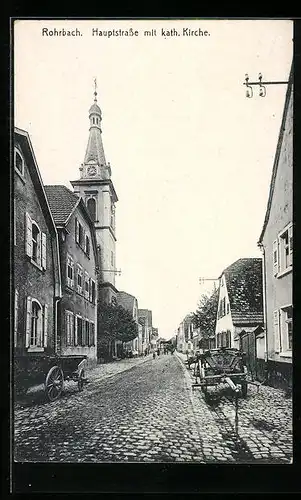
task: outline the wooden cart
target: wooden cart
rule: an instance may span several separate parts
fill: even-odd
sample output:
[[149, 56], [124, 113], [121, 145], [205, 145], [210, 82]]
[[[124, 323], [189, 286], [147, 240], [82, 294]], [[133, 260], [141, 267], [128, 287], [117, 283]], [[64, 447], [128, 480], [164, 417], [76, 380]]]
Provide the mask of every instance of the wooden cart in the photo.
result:
[[244, 353], [235, 348], [218, 348], [205, 351], [204, 353], [197, 355], [194, 365], [194, 370], [195, 382], [192, 387], [200, 387], [206, 396], [209, 385], [210, 386], [215, 386], [222, 383], [227, 383], [235, 393], [241, 392], [243, 398], [247, 396], [248, 383], [247, 382], [247, 368], [244, 361]]
[[15, 369], [15, 383], [16, 387], [19, 392], [25, 392], [30, 385], [44, 383], [46, 397], [50, 401], [55, 401], [60, 397], [63, 391], [65, 380], [72, 380], [77, 383], [79, 392], [83, 390], [84, 385], [87, 381], [85, 374], [85, 370], [87, 355], [68, 355], [64, 356], [54, 355], [33, 355], [31, 356], [16, 356], [14, 361]]

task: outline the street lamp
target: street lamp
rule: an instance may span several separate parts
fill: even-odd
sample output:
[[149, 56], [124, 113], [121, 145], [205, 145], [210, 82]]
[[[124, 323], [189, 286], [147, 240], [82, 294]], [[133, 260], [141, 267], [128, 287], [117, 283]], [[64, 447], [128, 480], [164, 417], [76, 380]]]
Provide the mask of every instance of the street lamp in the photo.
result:
[[246, 86], [246, 97], [251, 98], [253, 97], [253, 86], [259, 86], [259, 96], [261, 97], [265, 97], [266, 95], [266, 86], [269, 85], [279, 85], [288, 84], [288, 81], [262, 81], [263, 75], [262, 77], [262, 73], [259, 73], [258, 77], [258, 81], [254, 81], [250, 82], [248, 74], [245, 74], [245, 82], [242, 84]]

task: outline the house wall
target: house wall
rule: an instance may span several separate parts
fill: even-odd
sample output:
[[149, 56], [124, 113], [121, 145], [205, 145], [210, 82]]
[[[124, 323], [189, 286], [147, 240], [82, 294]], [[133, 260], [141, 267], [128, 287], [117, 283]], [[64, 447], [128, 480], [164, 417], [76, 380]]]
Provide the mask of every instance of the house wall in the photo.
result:
[[292, 353], [285, 348], [284, 326], [280, 320], [280, 352], [277, 348], [278, 343], [275, 336], [274, 319], [274, 311], [280, 310], [284, 306], [292, 304], [292, 273], [291, 271], [284, 275], [274, 277], [273, 254], [273, 242], [277, 239], [279, 232], [283, 230], [292, 220], [292, 177], [293, 155], [293, 101], [291, 96], [289, 102], [284, 134], [280, 152], [279, 161], [275, 183], [269, 218], [262, 241], [264, 250], [264, 254], [266, 287], [265, 291], [266, 309], [266, 325], [268, 349], [268, 358], [271, 362], [275, 362], [281, 372], [281, 364], [292, 363]]
[[[78, 207], [70, 218], [66, 226], [66, 231], [60, 229], [59, 236], [60, 254], [62, 274], [62, 284], [63, 296], [59, 306], [59, 337], [61, 354], [65, 355], [72, 354], [83, 354], [88, 355], [88, 364], [95, 364], [97, 355], [97, 279], [96, 270], [96, 256], [93, 250], [91, 230], [89, 224]], [[95, 334], [95, 346], [68, 346], [66, 334], [66, 317], [65, 310], [72, 312], [74, 316], [79, 315], [88, 320], [94, 322]], [[83, 290], [84, 288], [84, 282], [85, 270], [89, 275], [89, 277], [95, 281], [96, 299], [94, 304], [84, 297], [84, 290], [83, 294], [77, 293], [77, 264], [81, 265], [83, 269]], [[77, 218], [90, 240], [90, 257], [87, 256], [84, 251], [75, 240], [75, 218]], [[74, 259], [74, 285], [71, 289], [67, 284], [67, 253]], [[63, 233], [65, 237], [63, 241]]]
[[[14, 287], [18, 292], [18, 298], [17, 302], [18, 308], [16, 327], [14, 339], [15, 350], [16, 354], [20, 354], [37, 355], [45, 353], [52, 353], [54, 350], [54, 323], [55, 319], [54, 308], [54, 302], [55, 288], [54, 277], [55, 273], [54, 266], [56, 257], [55, 248], [56, 243], [55, 238], [55, 232], [50, 230], [44, 214], [47, 209], [46, 205], [42, 206], [31, 177], [27, 164], [25, 161], [24, 172], [24, 177], [20, 176], [16, 170], [14, 170], [14, 225], [15, 239], [13, 248], [14, 256]], [[48, 309], [47, 334], [47, 346], [39, 348], [39, 352], [32, 352], [33, 348], [26, 348], [25, 344], [26, 332], [26, 308], [28, 295], [38, 301], [42, 306], [47, 305]], [[38, 225], [41, 231], [46, 234], [46, 270], [37, 267], [26, 253], [26, 211], [30, 216]], [[24, 158], [21, 148], [16, 142], [16, 145]]]
[[[218, 334], [229, 331], [231, 336], [231, 346], [229, 347], [239, 348], [239, 340], [234, 340], [237, 336], [237, 332], [233, 324], [231, 314], [230, 305], [227, 310], [227, 305], [229, 304], [229, 300], [227, 288], [224, 275], [220, 278], [219, 297], [217, 315], [215, 335], [216, 337], [216, 347], [218, 344], [217, 342], [218, 338]], [[225, 315], [221, 316], [220, 313], [220, 306], [221, 302], [225, 297]], [[226, 311], [229, 309], [229, 312]]]

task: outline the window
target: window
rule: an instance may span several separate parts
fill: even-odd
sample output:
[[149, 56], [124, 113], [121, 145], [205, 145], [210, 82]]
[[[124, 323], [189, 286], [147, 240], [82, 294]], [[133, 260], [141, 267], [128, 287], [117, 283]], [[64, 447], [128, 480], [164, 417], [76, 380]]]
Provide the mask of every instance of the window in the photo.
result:
[[85, 252], [89, 258], [90, 255], [90, 241], [88, 235], [86, 235], [85, 240]]
[[14, 346], [17, 347], [17, 342], [18, 324], [18, 308], [19, 304], [18, 303], [19, 299], [19, 295], [18, 290], [15, 290], [14, 303]]
[[31, 259], [33, 263], [34, 263], [43, 269], [46, 269], [47, 243], [46, 233], [41, 232], [37, 223], [31, 219], [30, 215], [27, 212], [25, 215], [26, 220], [25, 233], [25, 247], [26, 253]]
[[231, 313], [230, 312], [230, 305], [231, 304], [227, 303], [227, 314]]
[[83, 293], [83, 270], [82, 268], [78, 263], [77, 268], [77, 292], [81, 294]]
[[85, 272], [85, 287], [84, 294], [86, 299], [89, 300], [89, 276], [87, 272]]
[[65, 310], [66, 333], [66, 342], [68, 346], [73, 346], [74, 344], [74, 314], [70, 311]]
[[85, 346], [89, 345], [89, 326], [90, 324], [88, 319], [86, 319], [84, 323], [85, 323], [83, 339], [82, 345]]
[[110, 224], [113, 229], [115, 228], [115, 206], [113, 202], [111, 200], [111, 215]]
[[24, 160], [20, 152], [15, 147], [15, 168], [17, 172], [23, 176], [24, 176]]
[[82, 225], [79, 222], [77, 218], [75, 218], [75, 239], [78, 244], [79, 244], [82, 248], [84, 239], [83, 236], [83, 229]]
[[26, 326], [26, 347], [33, 349], [44, 350], [44, 347], [47, 347], [48, 331], [48, 307], [46, 303], [43, 307], [36, 299], [27, 296]]
[[82, 344], [82, 337], [83, 321], [81, 316], [77, 315], [76, 317], [75, 330], [75, 345], [77, 345], [81, 346]]
[[89, 198], [87, 202], [87, 207], [91, 218], [94, 223], [96, 219], [96, 200], [93, 198]]
[[292, 350], [292, 346], [293, 324], [293, 309], [291, 305], [289, 306], [283, 307], [281, 310], [281, 341], [282, 347], [281, 351], [283, 352]]
[[75, 287], [74, 286], [74, 263], [73, 258], [69, 255], [67, 255], [67, 286], [71, 288]]
[[96, 288], [95, 281], [91, 279], [90, 280], [89, 300], [94, 304], [95, 304], [96, 296]]
[[283, 273], [292, 269], [293, 238], [293, 227], [291, 222], [278, 236], [277, 240], [273, 241], [273, 272], [274, 276], [281, 277], [282, 273]]

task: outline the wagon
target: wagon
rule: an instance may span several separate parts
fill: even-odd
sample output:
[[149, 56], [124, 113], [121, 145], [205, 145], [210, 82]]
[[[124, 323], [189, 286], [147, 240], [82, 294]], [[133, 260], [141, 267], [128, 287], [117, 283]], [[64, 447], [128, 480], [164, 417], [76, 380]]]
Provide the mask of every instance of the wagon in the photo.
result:
[[79, 391], [82, 391], [85, 383], [87, 383], [87, 379], [85, 375], [85, 370], [87, 355], [68, 355], [64, 356], [54, 355], [34, 355], [32, 356], [16, 356], [14, 361], [15, 371], [15, 380], [17, 391], [24, 393], [31, 384], [39, 384], [44, 383], [45, 393], [48, 400], [52, 402], [58, 399], [62, 394], [65, 380], [72, 380], [77, 383]]
[[248, 372], [244, 360], [244, 353], [238, 349], [232, 348], [218, 348], [205, 351], [204, 353], [197, 355], [194, 365], [194, 370], [195, 382], [192, 387], [200, 387], [206, 396], [207, 394], [209, 386], [215, 386], [223, 383], [227, 383], [235, 393], [241, 392], [242, 396], [246, 398], [248, 389], [247, 376]]

